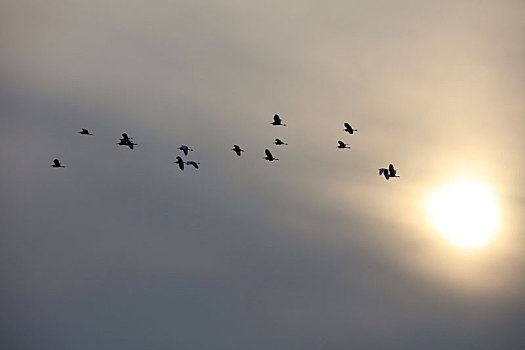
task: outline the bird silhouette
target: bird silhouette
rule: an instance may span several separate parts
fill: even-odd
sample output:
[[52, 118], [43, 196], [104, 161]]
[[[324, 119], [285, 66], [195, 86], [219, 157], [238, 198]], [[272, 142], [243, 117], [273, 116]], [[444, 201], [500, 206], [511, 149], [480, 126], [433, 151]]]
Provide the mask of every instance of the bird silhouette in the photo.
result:
[[191, 161], [186, 161], [186, 165], [190, 165], [196, 168], [196, 169], [200, 169], [199, 168], [198, 164], [200, 164], [199, 162]]
[[194, 150], [189, 148], [189, 147], [185, 145], [181, 145], [178, 149], [183, 151], [184, 155], [187, 156], [189, 151], [193, 151]]
[[185, 164], [181, 157], [179, 156], [177, 156], [176, 158], [177, 160], [173, 163], [177, 163], [180, 169], [180, 170], [184, 170], [184, 164]]
[[58, 159], [54, 159], [52, 164], [51, 167], [56, 168], [65, 168], [65, 166], [61, 164], [59, 160]]
[[358, 131], [357, 129], [353, 129], [350, 125], [350, 124], [345, 122], [344, 124], [345, 128], [344, 131], [349, 132], [347, 133], [352, 134], [356, 131]]
[[234, 148], [232, 150], [239, 156], [241, 156], [241, 152], [244, 152], [244, 150], [239, 147], [241, 146], [235, 145], [234, 144]]
[[284, 126], [286, 126], [286, 124], [282, 123], [282, 121], [278, 114], [275, 114], [273, 119], [275, 120], [271, 123], [270, 124], [277, 126], [279, 125]]
[[274, 158], [270, 151], [267, 149], [265, 149], [266, 158], [265, 156], [264, 160], [265, 159], [269, 161], [279, 160], [278, 158]]
[[274, 144], [279, 145], [288, 145], [288, 143], [286, 143], [279, 139], [277, 137], [274, 142]]
[[396, 176], [397, 172], [394, 167], [393, 164], [389, 164], [389, 165], [388, 169], [384, 168], [380, 168], [379, 171], [379, 175], [384, 175], [384, 176], [386, 179], [387, 180], [392, 177], [399, 177], [401, 176], [397, 175]]
[[83, 128], [82, 129], [79, 133], [79, 134], [84, 135], [94, 135], [87, 130], [88, 129]]
[[341, 142], [339, 139], [337, 148], [342, 149], [350, 149], [351, 147], [347, 144], [345, 144], [342, 140]]
[[127, 146], [131, 149], [133, 150], [135, 145], [139, 145], [136, 143], [135, 143], [131, 140], [134, 140], [128, 136], [127, 133], [122, 133], [122, 137], [117, 145], [123, 145]]

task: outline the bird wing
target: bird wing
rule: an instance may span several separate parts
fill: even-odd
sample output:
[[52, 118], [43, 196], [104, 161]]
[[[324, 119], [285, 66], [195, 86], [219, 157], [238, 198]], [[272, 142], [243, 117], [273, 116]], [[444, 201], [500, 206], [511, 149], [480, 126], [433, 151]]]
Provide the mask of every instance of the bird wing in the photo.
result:
[[338, 141], [339, 147], [344, 148], [346, 146], [344, 142], [340, 141]]
[[396, 172], [395, 168], [394, 168], [393, 164], [389, 164], [389, 172], [390, 174], [388, 175], [393, 176], [395, 176]]
[[280, 123], [281, 121], [281, 120], [279, 116], [280, 115], [275, 114], [274, 117], [274, 122], [276, 123]]
[[55, 166], [60, 166], [60, 163], [58, 159], [54, 159], [53, 162]]
[[384, 175], [387, 181], [388, 179], [389, 181], [389, 175], [387, 171], [386, 170], [385, 168]]
[[265, 153], [268, 158], [273, 158], [272, 154], [271, 153], [268, 149], [265, 149]]

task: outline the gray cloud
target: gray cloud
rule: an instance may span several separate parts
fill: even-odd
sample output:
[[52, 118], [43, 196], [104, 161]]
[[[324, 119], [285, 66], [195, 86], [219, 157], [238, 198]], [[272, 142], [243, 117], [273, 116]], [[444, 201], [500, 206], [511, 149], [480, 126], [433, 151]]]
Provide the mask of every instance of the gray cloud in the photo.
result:
[[[440, 349], [520, 349], [524, 307], [523, 200], [523, 70], [523, 5], [519, 2], [441, 2], [437, 3], [336, 1], [326, 3], [297, 1], [254, 3], [218, 1], [206, 4], [171, 1], [95, 1], [74, 3], [19, 1], [0, 4], [0, 114], [0, 153], [3, 161], [0, 264], [3, 287], [0, 291], [2, 342], [6, 348], [76, 349], [183, 348], [319, 349], [323, 348]], [[465, 173], [492, 184], [500, 200], [505, 223], [496, 241], [480, 253], [465, 253], [443, 241], [427, 224], [421, 211], [421, 198], [433, 187], [454, 177]], [[182, 142], [195, 148], [190, 157], [201, 162], [201, 170], [181, 172], [172, 164]], [[403, 178], [387, 183], [377, 176], [377, 168], [394, 161]], [[263, 160], [263, 150], [281, 136], [290, 146], [271, 149], [282, 160], [272, 165]], [[132, 151], [114, 145], [125, 131], [140, 144]], [[289, 126], [277, 129], [268, 125], [274, 112], [281, 114]], [[349, 138], [341, 131], [346, 120], [361, 131]], [[338, 138], [351, 143], [352, 151], [339, 152], [335, 148]], [[247, 151], [240, 159], [229, 150], [237, 142]], [[66, 164], [65, 170], [48, 167], [55, 156]], [[96, 135], [84, 138], [75, 133], [84, 126]]]

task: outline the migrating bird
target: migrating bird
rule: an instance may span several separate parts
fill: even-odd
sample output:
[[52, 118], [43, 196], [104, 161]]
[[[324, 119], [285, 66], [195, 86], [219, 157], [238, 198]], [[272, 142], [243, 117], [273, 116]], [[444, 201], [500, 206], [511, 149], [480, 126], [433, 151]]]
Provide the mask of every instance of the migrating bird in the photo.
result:
[[275, 114], [273, 119], [275, 120], [271, 123], [269, 123], [276, 126], [280, 125], [283, 126], [286, 126], [286, 124], [283, 124], [281, 119], [278, 114]]
[[94, 135], [87, 130], [88, 129], [83, 128], [82, 127], [82, 131], [79, 132], [79, 134], [84, 135]]
[[337, 148], [342, 149], [349, 149], [351, 148], [347, 143], [346, 145], [343, 141], [339, 140], [338, 143], [338, 144]]
[[181, 157], [179, 156], [176, 157], [177, 161], [173, 163], [177, 163], [180, 169], [180, 170], [184, 170], [184, 164], [185, 164]]
[[65, 168], [65, 166], [61, 164], [59, 160], [58, 159], [54, 159], [52, 164], [51, 167], [56, 168]]
[[200, 164], [199, 162], [191, 161], [186, 161], [186, 165], [191, 165], [197, 169], [199, 169], [198, 163], [199, 164]]
[[234, 148], [232, 150], [239, 156], [241, 156], [241, 152], [243, 152], [245, 151], [238, 146], [239, 145], [234, 145]]
[[274, 144], [279, 145], [288, 145], [288, 143], [286, 143], [281, 140], [277, 138], [276, 137]]
[[185, 145], [181, 145], [178, 149], [183, 151], [184, 155], [187, 156], [189, 151], [193, 151], [194, 150], [189, 148], [189, 147]]
[[345, 128], [344, 131], [349, 132], [347, 133], [352, 134], [355, 132], [353, 131], [358, 131], [357, 129], [353, 129], [350, 125], [350, 124], [345, 122], [344, 124]]
[[279, 160], [278, 158], [274, 158], [270, 151], [267, 149], [265, 149], [266, 158], [265, 156], [264, 160], [265, 159], [269, 161]]
[[133, 138], [128, 137], [127, 133], [122, 133], [122, 137], [117, 145], [123, 145], [127, 146], [131, 149], [133, 150], [134, 146], [139, 144], [133, 142], [132, 139]]
[[394, 168], [393, 164], [390, 164], [388, 169], [384, 168], [380, 168], [379, 171], [379, 175], [384, 175], [387, 181], [391, 177], [401, 177], [395, 174], [398, 172], [394, 169]]

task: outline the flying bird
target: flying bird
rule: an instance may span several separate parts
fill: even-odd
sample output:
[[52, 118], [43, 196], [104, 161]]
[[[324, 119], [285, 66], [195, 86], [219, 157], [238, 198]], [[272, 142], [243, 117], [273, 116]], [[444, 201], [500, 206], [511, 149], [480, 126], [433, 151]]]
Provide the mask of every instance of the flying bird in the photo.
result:
[[127, 133], [122, 133], [122, 137], [117, 145], [123, 145], [127, 146], [131, 149], [133, 150], [135, 145], [139, 145], [136, 143], [135, 143], [131, 140], [134, 140], [128, 136]]
[[194, 150], [189, 148], [189, 147], [185, 145], [181, 145], [178, 149], [183, 151], [184, 155], [187, 156], [189, 151], [193, 151]]
[[235, 145], [234, 144], [234, 148], [232, 150], [239, 156], [241, 156], [241, 152], [244, 152], [244, 150], [239, 147], [241, 146]]
[[275, 114], [273, 119], [275, 120], [271, 123], [270, 124], [277, 126], [279, 125], [284, 126], [286, 126], [286, 124], [282, 123], [282, 121], [278, 114]]
[[54, 159], [52, 164], [51, 167], [56, 168], [65, 168], [65, 166], [61, 164], [59, 160], [58, 159]]
[[200, 164], [199, 162], [191, 161], [186, 161], [186, 165], [191, 165], [197, 169], [199, 169], [198, 163], [199, 164]]
[[346, 145], [343, 141], [339, 140], [338, 143], [338, 144], [337, 148], [342, 149], [349, 149], [351, 148], [347, 143]]
[[274, 142], [274, 144], [279, 145], [288, 145], [288, 143], [286, 143], [279, 139], [277, 137]]
[[344, 124], [345, 128], [344, 131], [349, 132], [347, 133], [352, 134], [355, 132], [353, 131], [358, 131], [357, 129], [353, 129], [350, 125], [350, 124], [345, 122]]
[[177, 163], [180, 169], [180, 170], [184, 170], [184, 164], [185, 164], [181, 157], [179, 156], [176, 157], [177, 161], [173, 163]]
[[88, 129], [83, 128], [82, 129], [79, 133], [79, 134], [84, 135], [94, 135], [87, 130]]
[[393, 164], [390, 164], [388, 169], [384, 168], [380, 168], [379, 171], [379, 175], [385, 175], [383, 176], [387, 179], [385, 180], [389, 180], [390, 177], [401, 177], [395, 174], [397, 173], [397, 172], [394, 167]]
[[279, 160], [278, 158], [274, 158], [270, 151], [267, 149], [265, 149], [266, 158], [265, 156], [264, 160], [265, 159], [269, 161]]

